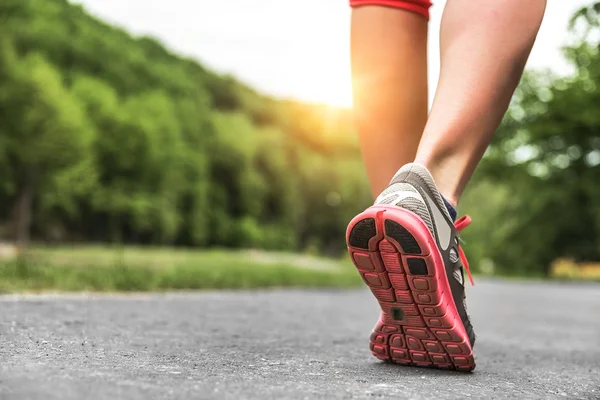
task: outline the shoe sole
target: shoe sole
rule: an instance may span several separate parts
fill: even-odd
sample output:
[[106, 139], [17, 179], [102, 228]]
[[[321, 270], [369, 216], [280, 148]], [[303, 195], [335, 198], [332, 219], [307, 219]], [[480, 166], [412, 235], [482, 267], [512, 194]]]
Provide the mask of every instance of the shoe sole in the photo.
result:
[[346, 236], [349, 254], [364, 282], [368, 285], [381, 307], [381, 317], [370, 337], [370, 350], [377, 359], [402, 365], [468, 371], [475, 369], [475, 362], [471, 344], [453, 299], [442, 257], [432, 234], [420, 218], [412, 212], [396, 206], [372, 206], [354, 218], [348, 226]]

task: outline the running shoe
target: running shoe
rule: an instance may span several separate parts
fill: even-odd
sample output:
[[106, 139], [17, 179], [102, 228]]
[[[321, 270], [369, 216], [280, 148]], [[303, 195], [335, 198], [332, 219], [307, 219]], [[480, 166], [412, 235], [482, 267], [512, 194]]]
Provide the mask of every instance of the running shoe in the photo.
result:
[[373, 205], [355, 217], [348, 226], [346, 235], [347, 245], [351, 258], [362, 278], [369, 287], [381, 307], [381, 316], [370, 337], [370, 351], [379, 359], [403, 365], [471, 371], [475, 368], [473, 349], [475, 335], [466, 308], [464, 270], [473, 284], [467, 260], [461, 247], [458, 233], [471, 222], [468, 215], [453, 222], [430, 173], [424, 166], [412, 163], [401, 168]]

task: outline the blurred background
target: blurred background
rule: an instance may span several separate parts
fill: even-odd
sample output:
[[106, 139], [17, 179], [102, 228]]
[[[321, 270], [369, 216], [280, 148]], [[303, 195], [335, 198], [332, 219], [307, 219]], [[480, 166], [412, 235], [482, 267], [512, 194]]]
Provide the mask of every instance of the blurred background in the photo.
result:
[[[354, 286], [361, 281], [345, 256], [344, 232], [349, 219], [372, 202], [352, 123], [348, 36], [350, 11], [346, 1], [307, 0], [300, 3], [265, 0], [258, 2], [203, 0], [199, 3], [186, 0], [2, 0], [0, 8], [0, 290], [146, 290], [157, 289], [286, 286]], [[548, 0], [547, 14], [524, 76], [507, 115], [460, 205], [459, 213], [472, 215], [474, 222], [462, 235], [473, 270], [480, 274], [600, 280], [600, 2]], [[439, 70], [438, 33], [444, 1], [437, 1], [432, 9], [430, 36], [430, 90], [433, 95]]]

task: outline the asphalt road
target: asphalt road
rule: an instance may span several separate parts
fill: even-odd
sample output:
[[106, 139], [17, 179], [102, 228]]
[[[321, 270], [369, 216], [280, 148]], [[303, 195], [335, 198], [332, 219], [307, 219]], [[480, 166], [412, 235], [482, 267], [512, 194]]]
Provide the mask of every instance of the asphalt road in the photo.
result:
[[336, 399], [376, 399], [383, 398], [406, 399], [600, 399], [600, 285], [482, 282], [469, 292], [470, 310], [478, 336], [476, 348], [478, 368], [472, 374], [403, 367], [381, 363], [372, 357], [367, 348], [369, 333], [377, 318], [377, 306], [368, 291], [293, 291], [220, 292], [138, 295], [114, 295], [0, 296], [0, 399]]

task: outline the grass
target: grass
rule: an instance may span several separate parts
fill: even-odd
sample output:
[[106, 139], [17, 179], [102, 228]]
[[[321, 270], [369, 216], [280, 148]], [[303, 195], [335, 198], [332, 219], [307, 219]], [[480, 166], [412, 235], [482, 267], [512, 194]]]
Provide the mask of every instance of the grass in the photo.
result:
[[[88, 246], [62, 246], [58, 247], [40, 246], [33, 247], [24, 257], [12, 260], [0, 260], [0, 292], [79, 291], [151, 291], [213, 289], [248, 289], [273, 287], [336, 288], [359, 287], [362, 281], [348, 258], [336, 259], [308, 256], [299, 254], [266, 252], [262, 251], [194, 250], [169, 248]], [[519, 280], [527, 279], [523, 276], [495, 274], [500, 277]], [[526, 277], [530, 279], [548, 279], [538, 275]]]
[[15, 260], [0, 261], [0, 292], [42, 291], [155, 291], [189, 289], [242, 289], [276, 287], [355, 287], [360, 285], [361, 280], [349, 260], [328, 259], [289, 254], [266, 253], [262, 252], [216, 250], [206, 251], [159, 248], [83, 246], [79, 247], [35, 247], [25, 256]]

